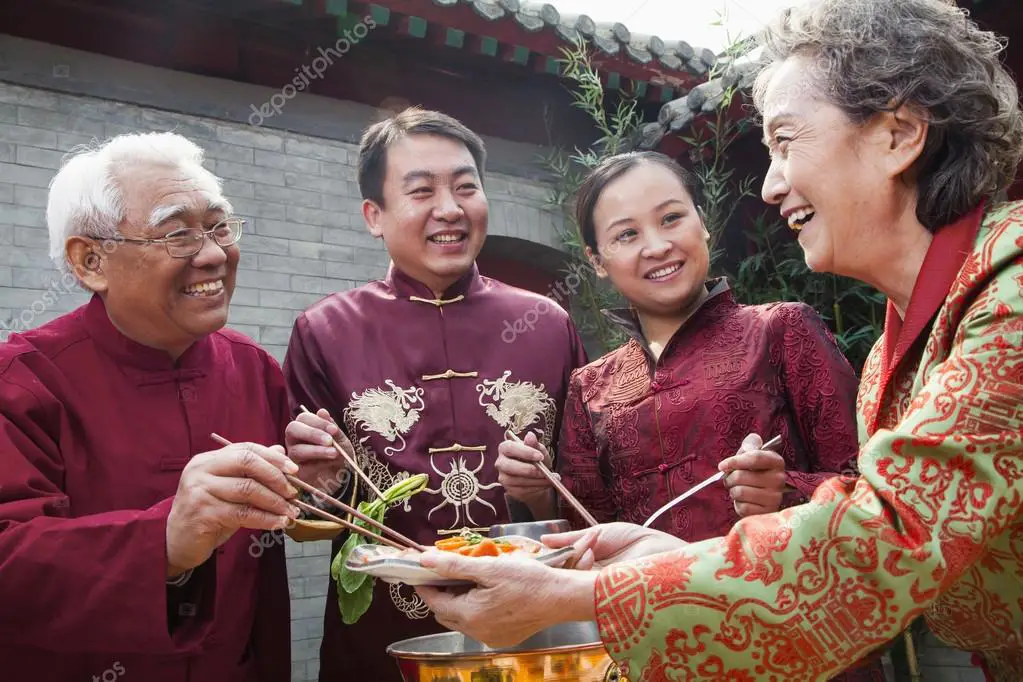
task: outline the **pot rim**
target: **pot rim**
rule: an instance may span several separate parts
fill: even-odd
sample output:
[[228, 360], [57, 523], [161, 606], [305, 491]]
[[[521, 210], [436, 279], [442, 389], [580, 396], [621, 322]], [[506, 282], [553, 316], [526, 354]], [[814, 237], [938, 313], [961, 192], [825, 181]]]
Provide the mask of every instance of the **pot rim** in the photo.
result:
[[386, 653], [399, 660], [428, 660], [447, 659], [453, 661], [465, 661], [488, 660], [500, 657], [519, 657], [559, 653], [580, 652], [598, 648], [607, 653], [605, 644], [600, 640], [589, 643], [573, 644], [516, 651], [512, 649], [496, 649], [488, 651], [470, 652], [463, 654], [454, 654], [450, 652], [437, 652], [431, 651], [402, 653], [393, 649], [400, 641], [387, 646]]

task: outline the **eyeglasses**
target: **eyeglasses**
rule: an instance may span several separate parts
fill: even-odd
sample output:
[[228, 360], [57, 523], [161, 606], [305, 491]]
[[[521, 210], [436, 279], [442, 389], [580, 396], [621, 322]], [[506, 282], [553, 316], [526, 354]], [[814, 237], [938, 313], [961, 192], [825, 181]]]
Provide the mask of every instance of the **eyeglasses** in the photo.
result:
[[110, 241], [146, 244], [154, 244], [163, 243], [170, 257], [177, 258], [192, 258], [200, 252], [207, 236], [224, 249], [235, 244], [241, 239], [243, 224], [247, 221], [239, 218], [230, 218], [216, 224], [208, 230], [190, 229], [177, 230], [161, 238], [149, 239], [139, 239], [116, 237]]

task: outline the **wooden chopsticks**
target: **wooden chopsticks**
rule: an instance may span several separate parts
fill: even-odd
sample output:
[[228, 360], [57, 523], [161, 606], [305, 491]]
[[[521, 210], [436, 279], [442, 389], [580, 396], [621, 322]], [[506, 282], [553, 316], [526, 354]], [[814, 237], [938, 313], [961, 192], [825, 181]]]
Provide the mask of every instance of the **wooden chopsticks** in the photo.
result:
[[[537, 461], [535, 465], [562, 496], [580, 515], [591, 526], [596, 526], [600, 524], [568, 490], [543, 462]], [[524, 444], [522, 440], [513, 432], [510, 429], [505, 431], [505, 436], [518, 443]]]
[[[364, 528], [297, 499], [290, 500], [294, 505], [307, 512], [318, 516], [323, 519], [336, 523], [352, 531], [392, 547], [402, 550], [410, 548], [423, 552], [428, 551], [426, 547], [412, 540], [395, 530], [387, 527], [361, 512], [294, 476], [284, 473], [288, 482], [297, 487], [336, 507], [342, 511], [382, 531], [390, 534], [403, 544], [399, 544], [391, 539], [375, 534]], [[210, 437], [220, 444], [226, 446], [231, 445], [231, 442], [215, 433]]]
[[[353, 470], [355, 474], [361, 477], [378, 498], [382, 500], [384, 499], [382, 492], [378, 489], [364, 472], [360, 468], [354, 460], [340, 445], [335, 439], [331, 438], [332, 445], [347, 462]], [[300, 405], [300, 409], [305, 413], [314, 414], [303, 405]]]

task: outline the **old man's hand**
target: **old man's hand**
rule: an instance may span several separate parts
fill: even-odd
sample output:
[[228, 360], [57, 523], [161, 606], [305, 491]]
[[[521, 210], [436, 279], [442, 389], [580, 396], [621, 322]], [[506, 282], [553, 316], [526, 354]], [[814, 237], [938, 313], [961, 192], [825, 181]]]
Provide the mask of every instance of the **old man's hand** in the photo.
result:
[[718, 470], [726, 472], [724, 483], [730, 494], [735, 509], [740, 517], [776, 512], [780, 509], [786, 489], [786, 479], [785, 462], [781, 455], [772, 451], [761, 449], [764, 441], [758, 434], [750, 434], [744, 440], [737, 454], [720, 462]]
[[300, 466], [298, 478], [332, 496], [343, 485], [347, 462], [332, 445], [332, 439], [338, 442], [348, 455], [354, 458], [354, 449], [346, 436], [333, 420], [327, 410], [321, 408], [317, 413], [304, 412], [298, 415], [287, 427], [285, 433], [285, 442], [288, 456]]
[[514, 646], [537, 632], [562, 622], [595, 620], [594, 606], [595, 572], [566, 570], [550, 568], [531, 558], [496, 557], [467, 557], [448, 552], [429, 551], [420, 558], [421, 563], [444, 577], [475, 582], [475, 587], [466, 592], [455, 592], [424, 586], [416, 588], [439, 623], [495, 648]]
[[283, 446], [267, 447], [252, 443], [236, 443], [218, 450], [202, 453], [192, 457], [182, 472], [166, 525], [166, 544], [168, 576], [173, 577], [201, 564], [238, 529], [276, 530], [284, 527], [297, 517], [299, 510], [288, 502], [298, 491], [288, 483], [284, 472], [293, 474], [299, 468], [286, 457]]

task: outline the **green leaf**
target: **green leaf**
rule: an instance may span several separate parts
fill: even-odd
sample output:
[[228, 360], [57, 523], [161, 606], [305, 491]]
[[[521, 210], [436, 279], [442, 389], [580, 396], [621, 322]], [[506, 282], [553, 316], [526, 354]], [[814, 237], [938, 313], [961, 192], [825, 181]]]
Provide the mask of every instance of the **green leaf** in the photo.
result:
[[351, 625], [355, 623], [364, 615], [371, 605], [373, 597], [373, 585], [375, 581], [370, 580], [365, 582], [353, 593], [338, 592], [338, 601], [343, 623], [347, 625]]
[[365, 573], [347, 570], [343, 567], [354, 549], [360, 545], [367, 544], [363, 536], [351, 532], [332, 563], [331, 574], [339, 586], [340, 590], [349, 593], [353, 593], [370, 577]]

